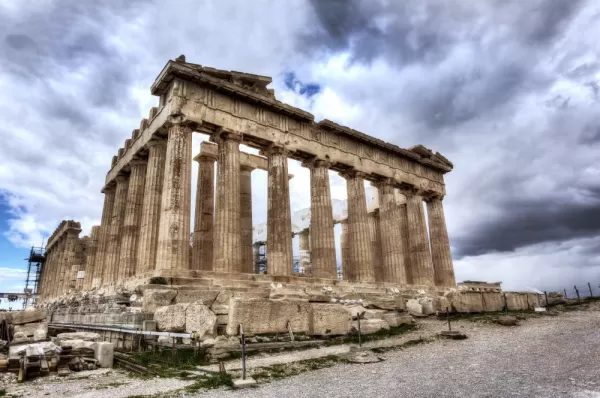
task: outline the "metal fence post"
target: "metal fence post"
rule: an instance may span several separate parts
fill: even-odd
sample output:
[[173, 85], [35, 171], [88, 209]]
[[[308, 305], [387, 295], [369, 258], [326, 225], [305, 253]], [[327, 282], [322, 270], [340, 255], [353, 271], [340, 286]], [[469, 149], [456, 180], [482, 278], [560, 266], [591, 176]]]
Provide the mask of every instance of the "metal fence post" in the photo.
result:
[[449, 312], [449, 308], [447, 307], [446, 306], [446, 311], [448, 327], [449, 329], [447, 330], [451, 331], [452, 330], [451, 328], [451, 324]]
[[358, 342], [360, 348], [362, 346], [361, 335], [360, 315], [360, 313], [357, 313], [357, 317], [358, 333]]
[[246, 348], [245, 335], [243, 330], [243, 326], [241, 324], [239, 325], [242, 343], [242, 379], [245, 380], [246, 378]]
[[564, 295], [565, 299], [568, 299], [568, 297], [566, 289], [564, 289]]
[[576, 286], [575, 284], [574, 287], [578, 301], [581, 302], [581, 300], [580, 296], [579, 291]]
[[588, 285], [590, 296], [590, 298], [593, 298], [593, 294], [591, 286], [591, 285], [588, 281]]
[[547, 291], [544, 291], [545, 299], [545, 304], [547, 308], [548, 305], [548, 296]]

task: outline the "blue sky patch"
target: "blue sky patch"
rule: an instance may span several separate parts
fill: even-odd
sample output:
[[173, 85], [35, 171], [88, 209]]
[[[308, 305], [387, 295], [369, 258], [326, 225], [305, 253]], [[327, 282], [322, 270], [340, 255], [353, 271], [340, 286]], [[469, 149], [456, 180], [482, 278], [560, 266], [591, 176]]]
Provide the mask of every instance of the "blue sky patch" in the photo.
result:
[[305, 83], [301, 81], [296, 77], [295, 72], [290, 71], [284, 73], [284, 83], [287, 88], [301, 95], [311, 98], [315, 95], [321, 92], [321, 86], [316, 83]]

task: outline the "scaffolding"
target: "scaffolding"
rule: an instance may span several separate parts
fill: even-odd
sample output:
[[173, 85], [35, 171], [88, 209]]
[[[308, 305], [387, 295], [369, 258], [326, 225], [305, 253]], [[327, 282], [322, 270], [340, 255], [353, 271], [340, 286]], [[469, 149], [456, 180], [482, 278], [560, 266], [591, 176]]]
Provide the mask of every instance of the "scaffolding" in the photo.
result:
[[45, 259], [45, 249], [42, 247], [36, 247], [32, 246], [29, 256], [26, 259], [28, 263], [27, 273], [24, 290], [25, 298], [23, 302], [23, 308], [25, 308], [29, 305], [35, 305], [36, 303], [39, 284], [42, 270]]

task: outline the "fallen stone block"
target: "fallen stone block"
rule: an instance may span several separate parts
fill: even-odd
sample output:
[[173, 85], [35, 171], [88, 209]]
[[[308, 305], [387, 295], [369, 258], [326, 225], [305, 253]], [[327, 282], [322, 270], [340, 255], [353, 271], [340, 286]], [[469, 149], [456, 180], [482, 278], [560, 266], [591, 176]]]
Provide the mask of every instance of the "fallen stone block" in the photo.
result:
[[93, 332], [71, 332], [67, 333], [59, 333], [56, 338], [57, 342], [64, 340], [80, 340], [85, 341], [98, 342], [103, 340], [101, 335], [97, 333]]
[[173, 332], [182, 332], [185, 330], [186, 320], [186, 311], [189, 304], [175, 304], [166, 306], [160, 307], [154, 312], [154, 319], [157, 323], [157, 326], [160, 331]]
[[[388, 329], [390, 328], [389, 324], [385, 321], [381, 319], [372, 319], [368, 320], [360, 320], [360, 328], [361, 334], [370, 334], [375, 333], [383, 329]], [[353, 321], [352, 326], [353, 330], [358, 331], [358, 321]]]
[[350, 330], [350, 316], [347, 310], [342, 306], [336, 304], [312, 303], [311, 306], [311, 316], [308, 333], [313, 336], [340, 335], [346, 335]]
[[243, 325], [244, 331], [248, 336], [256, 334], [279, 333], [284, 333], [288, 331], [288, 321], [294, 332], [308, 332], [309, 328], [310, 306], [309, 301], [299, 300], [282, 301], [265, 299], [241, 299], [235, 298], [231, 300], [229, 311], [229, 320], [226, 331], [228, 335], [237, 335], [239, 332], [239, 324]]
[[95, 355], [94, 357], [98, 362], [99, 366], [106, 368], [113, 368], [114, 352], [114, 344], [107, 342], [96, 342], [94, 348]]
[[445, 297], [450, 301], [452, 308], [455, 312], [462, 313], [478, 313], [484, 311], [484, 307], [483, 300], [481, 292], [467, 291], [456, 291], [445, 294]]
[[247, 388], [254, 387], [258, 384], [257, 383], [253, 378], [249, 377], [245, 378], [247, 379], [237, 379], [233, 381], [233, 385], [234, 389], [242, 389]]
[[17, 312], [12, 313], [12, 323], [15, 325], [20, 325], [30, 323], [45, 321], [46, 319], [46, 311], [39, 309]]
[[398, 327], [402, 325], [410, 324], [414, 324], [414, 319], [411, 315], [407, 314], [395, 313], [387, 313], [383, 315], [383, 319], [387, 322], [390, 327]]
[[209, 336], [216, 335], [217, 317], [208, 307], [199, 302], [189, 304], [186, 310], [185, 321], [185, 330], [188, 334], [193, 332], [197, 334], [199, 338], [203, 338], [205, 336]]
[[220, 291], [204, 290], [186, 290], [179, 290], [175, 297], [174, 304], [183, 303], [188, 303], [201, 302], [204, 306], [210, 307], [214, 302]]
[[26, 336], [30, 337], [34, 337], [35, 332], [38, 330], [43, 330], [44, 332], [44, 339], [47, 332], [47, 323], [45, 322], [38, 322], [36, 323], [31, 323], [19, 325], [14, 325], [14, 331], [15, 333], [20, 332], [24, 333]]
[[363, 302], [363, 307], [370, 309], [393, 310], [404, 310], [406, 307], [405, 301], [402, 297], [398, 296], [381, 296], [379, 297], [367, 297]]
[[21, 332], [18, 332], [14, 333], [12, 342], [15, 343], [20, 343], [24, 342], [31, 341], [34, 339], [32, 337], [28, 337], [25, 333]]
[[145, 289], [143, 295], [143, 300], [142, 311], [145, 313], [153, 313], [160, 307], [167, 306], [171, 304], [178, 293], [175, 289]]
[[383, 319], [383, 316], [386, 311], [384, 310], [379, 310], [367, 309], [364, 314], [362, 318], [369, 320], [370, 319]]
[[75, 350], [83, 348], [88, 348], [93, 349], [96, 343], [96, 342], [92, 341], [88, 341], [79, 339], [75, 339], [71, 340], [60, 340], [58, 344], [61, 348], [64, 347], [71, 347], [72, 350]]
[[507, 308], [510, 310], [528, 310], [534, 308], [529, 306], [528, 295], [526, 292], [505, 292], [504, 295], [506, 298]]
[[366, 311], [366, 309], [360, 305], [352, 305], [350, 306], [344, 306], [343, 308], [346, 310], [353, 320], [356, 320], [358, 317], [363, 318]]
[[284, 288], [277, 288], [270, 291], [269, 299], [274, 300], [308, 300], [308, 295], [304, 291], [300, 289]]
[[39, 342], [26, 345], [22, 345], [14, 346], [9, 347], [9, 357], [12, 358], [19, 357], [25, 353], [29, 347], [33, 347], [38, 352], [46, 356], [53, 356], [61, 352], [61, 348], [52, 342]]
[[502, 311], [504, 308], [504, 300], [502, 294], [499, 292], [481, 292], [482, 299], [482, 303], [483, 311], [489, 312], [493, 312]]

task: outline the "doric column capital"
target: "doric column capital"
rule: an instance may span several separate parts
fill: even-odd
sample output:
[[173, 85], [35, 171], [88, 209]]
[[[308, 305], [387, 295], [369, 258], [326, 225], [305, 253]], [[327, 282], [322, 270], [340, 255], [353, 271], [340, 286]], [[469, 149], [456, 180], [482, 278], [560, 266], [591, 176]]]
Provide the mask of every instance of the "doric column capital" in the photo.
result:
[[124, 182], [128, 180], [129, 176], [128, 174], [120, 174], [116, 176], [115, 179], [118, 182], [116, 183], [123, 182]]
[[423, 195], [426, 202], [438, 201], [442, 202], [445, 196], [444, 195], [440, 193], [434, 192], [428, 191], [430, 192], [425, 192]]
[[240, 171], [242, 172], [246, 172], [250, 173], [256, 169], [256, 168], [249, 165], [240, 164]]
[[316, 157], [315, 157], [304, 160], [301, 164], [303, 168], [304, 167], [311, 169], [316, 168], [325, 168], [329, 169], [332, 165], [332, 162], [328, 161], [329, 160], [320, 159]]
[[423, 190], [417, 187], [413, 186], [402, 186], [398, 188], [401, 194], [408, 198], [416, 195], [417, 196], [425, 196], [426, 192]]
[[239, 132], [229, 129], [224, 128], [220, 128], [210, 137], [210, 141], [218, 144], [221, 141], [230, 141], [241, 142], [243, 138], [243, 133]]
[[348, 180], [349, 179], [360, 178], [364, 179], [368, 177], [368, 174], [364, 172], [353, 169], [350, 169], [343, 172], [338, 173], [341, 177]]
[[288, 150], [282, 145], [271, 143], [270, 145], [262, 149], [259, 153], [260, 155], [265, 156], [273, 155], [278, 154], [286, 156], [291, 152]]
[[128, 163], [132, 166], [143, 166], [147, 165], [147, 159], [141, 158], [134, 158]]
[[149, 148], [156, 147], [154, 146], [161, 145], [165, 145], [167, 144], [167, 140], [168, 139], [156, 136], [155, 136], [145, 145]]

